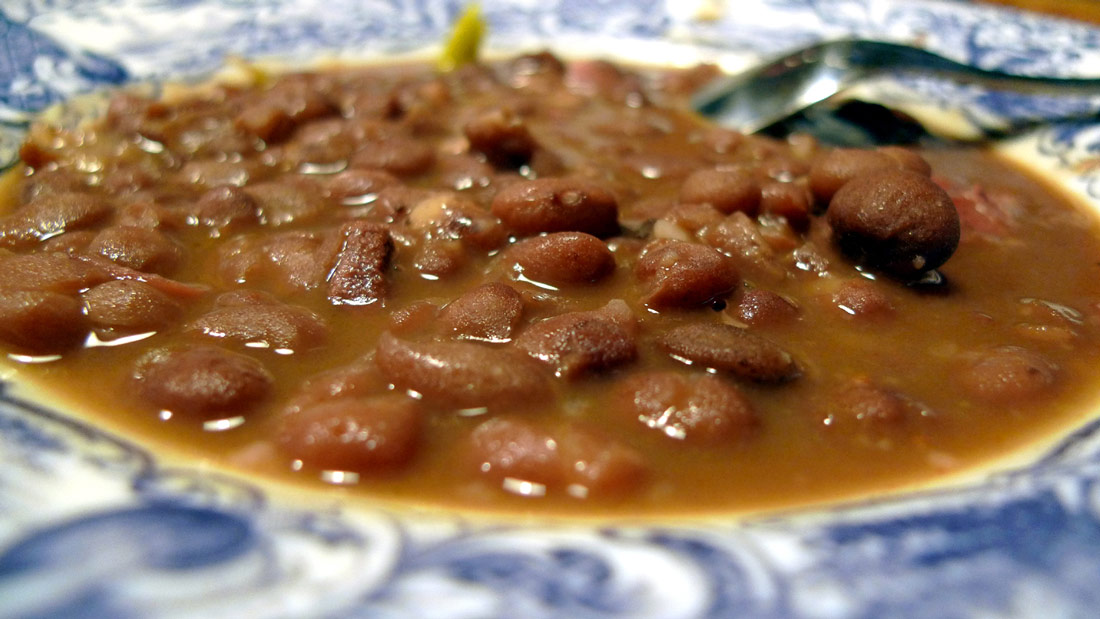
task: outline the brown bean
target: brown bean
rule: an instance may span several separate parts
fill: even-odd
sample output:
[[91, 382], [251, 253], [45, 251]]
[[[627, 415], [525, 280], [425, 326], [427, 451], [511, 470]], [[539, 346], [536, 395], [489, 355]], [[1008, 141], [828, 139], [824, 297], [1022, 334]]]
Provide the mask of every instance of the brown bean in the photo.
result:
[[6, 291], [21, 290], [42, 290], [70, 294], [74, 294], [109, 279], [108, 275], [102, 268], [61, 252], [0, 255], [0, 290]]
[[659, 239], [647, 244], [636, 265], [635, 272], [638, 279], [646, 288], [642, 298], [647, 306], [654, 309], [687, 308], [702, 306], [724, 297], [736, 287], [740, 280], [737, 270], [730, 258], [711, 248], [700, 244], [668, 239]]
[[884, 169], [863, 174], [846, 183], [831, 200], [827, 214], [837, 244], [845, 254], [857, 261], [899, 277], [915, 277], [946, 262], [957, 248], [960, 238], [960, 219], [953, 202], [946, 192], [928, 178], [918, 173], [899, 169]]
[[329, 281], [328, 298], [336, 305], [366, 305], [375, 303], [383, 299], [387, 290], [386, 274], [393, 251], [393, 242], [385, 225], [359, 221], [346, 223], [340, 230], [345, 242], [338, 254]]
[[462, 339], [478, 340], [492, 342], [505, 342], [510, 341], [522, 318], [524, 308], [522, 297], [511, 287], [501, 283], [488, 283], [480, 286], [464, 294], [443, 308], [439, 313], [438, 319], [442, 327]]
[[768, 290], [756, 288], [746, 291], [739, 300], [733, 311], [743, 322], [751, 326], [758, 327], [776, 326], [792, 322], [798, 318], [800, 311], [797, 306], [779, 294]]
[[352, 156], [349, 165], [355, 168], [382, 170], [398, 176], [411, 176], [427, 171], [435, 162], [435, 151], [422, 141], [411, 137], [394, 136], [384, 140], [368, 143]]
[[1050, 392], [1056, 385], [1059, 369], [1056, 364], [1040, 353], [1016, 346], [1004, 346], [983, 353], [965, 367], [961, 377], [962, 384], [978, 399], [989, 404], [1006, 405], [1032, 400]]
[[323, 183], [325, 190], [335, 199], [350, 205], [355, 205], [366, 201], [368, 197], [372, 196], [387, 187], [392, 187], [400, 185], [400, 181], [393, 175], [382, 170], [349, 169], [324, 178]]
[[615, 391], [615, 396], [621, 403], [616, 410], [669, 438], [702, 445], [709, 445], [733, 442], [747, 438], [757, 426], [757, 418], [751, 404], [737, 388], [717, 376], [702, 374], [689, 376], [669, 371], [651, 371], [634, 375], [620, 382]]
[[275, 439], [283, 452], [312, 469], [348, 471], [364, 474], [375, 474], [407, 466], [415, 457], [424, 425], [424, 414], [419, 404], [406, 396], [398, 394], [384, 394], [367, 397], [346, 397], [313, 403], [281, 418]]
[[596, 283], [611, 274], [615, 267], [615, 258], [604, 242], [594, 236], [579, 232], [559, 232], [521, 240], [508, 249], [503, 259], [513, 263], [515, 271], [525, 279], [552, 286]]
[[614, 195], [605, 188], [590, 181], [574, 178], [545, 178], [517, 182], [501, 189], [492, 200], [492, 213], [498, 217], [519, 236], [530, 236], [545, 232], [579, 231], [601, 237], [611, 236], [618, 232], [618, 206]]
[[704, 169], [695, 171], [686, 178], [680, 188], [680, 201], [686, 203], [709, 204], [723, 213], [744, 212], [752, 217], [756, 214], [761, 198], [761, 187], [751, 173], [739, 169], [731, 170]]
[[319, 184], [307, 178], [287, 176], [281, 180], [256, 183], [245, 186], [244, 191], [256, 202], [261, 222], [265, 225], [275, 227], [296, 223], [310, 222], [321, 216], [327, 208]]
[[226, 236], [258, 222], [260, 218], [260, 207], [252, 196], [240, 188], [232, 186], [220, 186], [204, 192], [195, 203], [187, 221], [188, 224], [208, 229], [212, 237]]
[[217, 269], [221, 279], [227, 284], [245, 284], [272, 289], [282, 293], [298, 292], [316, 289], [326, 284], [328, 275], [343, 241], [342, 237], [329, 232], [292, 231], [273, 234], [255, 234], [241, 235], [222, 244], [218, 249]]
[[621, 496], [637, 488], [647, 473], [643, 457], [636, 451], [595, 431], [575, 426], [546, 429], [532, 421], [503, 417], [482, 422], [471, 434], [470, 446], [474, 469], [481, 475], [501, 485], [504, 490], [523, 495], [539, 496], [546, 493], [564, 490], [573, 497], [584, 499]]
[[522, 332], [516, 339], [516, 346], [534, 358], [553, 367], [559, 377], [574, 378], [584, 374], [601, 372], [634, 360], [637, 355], [635, 336], [637, 328], [636, 321], [628, 306], [622, 300], [613, 300], [600, 310], [567, 313], [535, 323]]
[[240, 415], [266, 398], [272, 390], [274, 379], [260, 363], [251, 357], [210, 346], [193, 346], [185, 348], [157, 349], [146, 354], [137, 362], [133, 374], [139, 397], [153, 406], [188, 418], [209, 419], [221, 415]]
[[385, 332], [379, 339], [375, 361], [386, 377], [400, 388], [416, 391], [429, 401], [459, 409], [480, 407], [497, 408], [526, 403], [552, 400], [549, 377], [540, 364], [518, 351], [465, 342], [449, 343], [413, 343], [400, 340]]
[[302, 352], [316, 348], [323, 344], [327, 336], [327, 326], [319, 316], [303, 307], [278, 304], [238, 304], [218, 307], [185, 325], [184, 332], [203, 335], [236, 343], [253, 349], [258, 348], [271, 349], [284, 355], [287, 351]]
[[860, 279], [844, 281], [832, 295], [832, 303], [843, 312], [857, 318], [879, 320], [890, 317], [896, 312], [890, 298], [883, 292], [881, 283]]
[[739, 377], [762, 382], [773, 382], [791, 380], [801, 374], [798, 365], [790, 354], [771, 341], [740, 328], [720, 323], [696, 323], [670, 329], [660, 336], [658, 343], [661, 348], [671, 355], [686, 362], [725, 371]]
[[914, 405], [895, 392], [874, 384], [868, 378], [860, 377], [838, 386], [825, 395], [823, 405], [818, 413], [820, 422], [831, 431], [872, 439], [879, 439], [904, 427], [909, 419], [916, 411]]
[[65, 192], [38, 196], [16, 212], [0, 220], [0, 247], [13, 248], [28, 248], [39, 242], [58, 235], [66, 231], [79, 229], [92, 226], [104, 220], [111, 211], [110, 205], [103, 199], [87, 193], [71, 192]]
[[800, 183], [786, 182], [770, 182], [763, 185], [761, 189], [760, 212], [783, 217], [793, 229], [804, 232], [809, 227], [812, 207], [812, 198], [808, 189]]
[[93, 287], [82, 295], [88, 319], [98, 327], [131, 332], [146, 331], [155, 331], [172, 324], [181, 314], [182, 309], [178, 303], [165, 293], [144, 282], [133, 280], [112, 280]]
[[0, 341], [33, 354], [56, 353], [76, 347], [82, 343], [88, 331], [88, 322], [80, 302], [72, 296], [55, 292], [35, 290], [4, 290], [0, 291]]
[[483, 113], [467, 122], [463, 129], [472, 150], [483, 153], [490, 162], [499, 168], [514, 169], [530, 162], [533, 153], [537, 147], [537, 143], [522, 120], [511, 111], [505, 108], [498, 108]]
[[810, 171], [810, 188], [819, 202], [828, 203], [845, 184], [856, 177], [869, 172], [890, 169], [907, 169], [926, 177], [930, 175], [930, 166], [919, 155], [898, 147], [890, 147], [877, 151], [852, 148], [838, 148], [815, 160]]
[[139, 271], [164, 275], [172, 274], [185, 258], [183, 248], [163, 234], [154, 230], [129, 226], [118, 226], [104, 229], [98, 233], [87, 248], [88, 253], [102, 255], [113, 262]]

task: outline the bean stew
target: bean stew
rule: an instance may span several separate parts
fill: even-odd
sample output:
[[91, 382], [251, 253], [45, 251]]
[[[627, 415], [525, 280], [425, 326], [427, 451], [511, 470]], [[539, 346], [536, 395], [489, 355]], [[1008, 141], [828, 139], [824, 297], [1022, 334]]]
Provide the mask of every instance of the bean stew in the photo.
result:
[[165, 100], [117, 93], [102, 117], [77, 128], [35, 124], [0, 192], [0, 344], [19, 373], [104, 424], [233, 469], [413, 503], [507, 512], [658, 515], [785, 507], [897, 489], [951, 475], [1067, 427], [1096, 401], [1100, 340], [1100, 229], [1093, 214], [989, 153], [970, 150], [845, 149], [824, 147], [804, 135], [781, 141], [710, 125], [687, 110], [686, 98], [713, 70], [649, 71], [538, 53], [439, 73], [426, 65], [344, 67], [211, 85]]

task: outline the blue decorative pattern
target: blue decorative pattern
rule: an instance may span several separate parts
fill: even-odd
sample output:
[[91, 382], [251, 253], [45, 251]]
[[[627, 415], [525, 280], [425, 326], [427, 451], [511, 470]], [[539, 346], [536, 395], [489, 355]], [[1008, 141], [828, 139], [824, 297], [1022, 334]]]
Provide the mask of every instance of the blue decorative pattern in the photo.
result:
[[[441, 514], [397, 514], [378, 509], [300, 502], [294, 494], [226, 476], [165, 465], [137, 445], [5, 393], [0, 402], [0, 617], [304, 616], [379, 617], [862, 617], [1095, 616], [1100, 592], [1100, 421], [1084, 426], [1032, 466], [982, 479], [963, 487], [836, 509], [740, 522], [655, 527], [491, 526]], [[332, 49], [353, 55], [407, 51], [438, 39], [464, 2], [457, 0], [175, 0], [7, 0], [0, 5], [0, 162], [14, 158], [27, 116], [59, 100], [105, 86], [210, 72], [229, 55], [272, 56], [301, 61]], [[852, 35], [920, 42], [941, 53], [980, 66], [1024, 73], [1082, 75], [1100, 69], [1100, 30], [964, 4], [886, 0], [746, 0], [718, 20], [696, 21], [678, 0], [542, 0], [482, 2], [498, 46], [593, 40], [612, 52], [624, 41], [671, 41], [698, 49], [701, 57], [771, 53], [823, 38]], [[1036, 162], [1072, 172], [1074, 186], [1100, 201], [1100, 124], [1082, 122], [1048, 127], [1032, 139]], [[1054, 102], [994, 95], [943, 84], [900, 84], [912, 97], [966, 110], [976, 122], [1013, 122], [1067, 111], [1066, 104], [1094, 111], [1096, 102]]]

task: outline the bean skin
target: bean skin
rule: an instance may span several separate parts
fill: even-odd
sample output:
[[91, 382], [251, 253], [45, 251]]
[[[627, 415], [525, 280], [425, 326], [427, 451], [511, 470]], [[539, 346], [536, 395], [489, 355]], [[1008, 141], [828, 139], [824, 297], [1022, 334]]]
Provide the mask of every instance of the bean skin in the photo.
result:
[[1058, 377], [1058, 366], [1041, 354], [1022, 347], [1004, 346], [983, 353], [964, 367], [961, 377], [963, 385], [979, 400], [989, 404], [1008, 405], [1018, 402], [1033, 400], [1054, 390]]
[[618, 206], [614, 195], [605, 188], [590, 181], [574, 178], [545, 178], [517, 182], [501, 189], [492, 200], [491, 212], [498, 217], [518, 236], [530, 236], [545, 232], [558, 232], [569, 231], [584, 232], [601, 238], [614, 235], [619, 229], [617, 218]]
[[88, 321], [83, 312], [83, 305], [72, 296], [56, 292], [31, 290], [9, 291], [0, 292], [0, 341], [33, 354], [54, 353], [77, 347], [83, 341], [88, 331]]
[[518, 327], [523, 315], [524, 307], [521, 295], [508, 285], [500, 283], [488, 283], [471, 290], [449, 304], [440, 311], [438, 318], [443, 327], [461, 339], [479, 340], [491, 342], [509, 342]]
[[706, 169], [696, 171], [686, 178], [681, 187], [679, 195], [681, 202], [691, 204], [709, 204], [721, 212], [727, 214], [737, 211], [743, 212], [751, 216], [756, 214], [761, 198], [761, 187], [749, 172], [742, 170], [728, 170]]
[[227, 414], [238, 415], [249, 410], [268, 397], [273, 388], [274, 379], [258, 361], [250, 357], [212, 346], [152, 350], [138, 361], [133, 374], [139, 397], [152, 406], [193, 419], [208, 419]]
[[559, 286], [596, 283], [614, 272], [615, 265], [614, 256], [604, 242], [594, 236], [579, 232], [559, 232], [521, 240], [507, 250], [505, 259], [514, 264], [514, 268], [526, 279], [553, 286]]
[[643, 296], [644, 303], [652, 309], [689, 308], [706, 305], [729, 294], [739, 283], [740, 277], [732, 260], [714, 249], [700, 244], [669, 239], [661, 239], [649, 243], [643, 251], [635, 267], [635, 274], [646, 290]]
[[737, 388], [717, 376], [704, 374], [689, 376], [669, 371], [650, 371], [634, 375], [622, 381], [615, 389], [615, 396], [621, 404], [615, 408], [647, 427], [671, 439], [699, 445], [712, 445], [740, 441], [751, 435], [758, 423], [751, 403]]
[[791, 355], [776, 344], [745, 329], [718, 323], [697, 323], [674, 328], [664, 333], [658, 340], [658, 345], [669, 354], [692, 363], [728, 372], [739, 377], [760, 382], [781, 382], [796, 378], [800, 373], [799, 367]]
[[620, 300], [613, 300], [600, 310], [562, 314], [534, 324], [521, 333], [516, 340], [516, 346], [533, 357], [554, 367], [556, 374], [566, 378], [575, 378], [583, 374], [601, 372], [634, 360], [637, 355], [635, 335], [637, 329], [636, 320], [625, 303]]
[[535, 361], [518, 351], [465, 342], [416, 343], [400, 340], [387, 332], [379, 338], [376, 354], [376, 363], [386, 377], [400, 388], [416, 391], [429, 401], [459, 409], [480, 407], [499, 408], [530, 402], [548, 401], [552, 399], [548, 373]]

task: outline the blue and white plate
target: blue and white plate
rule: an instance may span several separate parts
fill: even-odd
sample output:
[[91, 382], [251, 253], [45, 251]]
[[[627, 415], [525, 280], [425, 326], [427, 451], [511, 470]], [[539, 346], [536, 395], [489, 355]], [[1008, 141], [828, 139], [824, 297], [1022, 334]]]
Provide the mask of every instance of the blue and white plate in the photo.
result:
[[[149, 453], [140, 443], [18, 397], [5, 382], [0, 404], [0, 616], [9, 617], [701, 617], [1095, 617], [1100, 603], [1100, 426], [1092, 421], [1029, 460], [947, 488], [791, 515], [627, 526], [566, 523], [488, 524], [445, 513], [394, 511], [316, 494], [300, 496]], [[11, 160], [28, 117], [47, 106], [79, 93], [130, 82], [201, 76], [233, 56], [303, 62], [321, 56], [357, 57], [410, 52], [440, 40], [462, 3], [454, 0], [3, 0], [0, 4], [0, 161]], [[886, 0], [495, 0], [482, 2], [496, 48], [550, 47], [560, 52], [688, 63], [709, 58], [733, 69], [760, 57], [820, 39], [853, 35], [918, 43], [961, 61], [1014, 72], [1048, 75], [1100, 76], [1100, 29], [966, 4]], [[1011, 147], [1034, 166], [1060, 174], [1061, 182], [1100, 208], [1100, 122], [1052, 125]], [[1064, 102], [998, 96], [948, 85], [915, 83], [884, 85], [884, 98], [953, 110], [973, 124], [1001, 124], [1071, 111]]]

